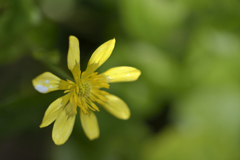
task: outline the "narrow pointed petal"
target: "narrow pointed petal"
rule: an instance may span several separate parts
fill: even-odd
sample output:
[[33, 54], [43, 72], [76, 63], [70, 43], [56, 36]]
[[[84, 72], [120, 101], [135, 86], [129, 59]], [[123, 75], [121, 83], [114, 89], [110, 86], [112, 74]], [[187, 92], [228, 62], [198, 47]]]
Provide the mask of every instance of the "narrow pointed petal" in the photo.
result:
[[103, 106], [103, 108], [104, 108], [110, 113], [116, 117], [120, 119], [127, 120], [125, 119], [129, 119], [130, 115], [130, 111], [126, 103], [122, 100], [116, 96], [114, 95], [106, 95], [107, 101]]
[[102, 74], [106, 76], [108, 84], [109, 83], [120, 82], [124, 82], [133, 81], [137, 80], [141, 73], [141, 71], [133, 67], [123, 66], [119, 67], [115, 67], [110, 69], [103, 73]]
[[52, 134], [53, 141], [54, 141], [56, 145], [61, 145], [65, 143], [68, 139], [72, 132], [75, 120], [76, 115], [75, 115], [72, 104], [70, 103], [68, 103], [68, 104], [57, 118], [54, 124]]
[[52, 91], [54, 91], [59, 89], [58, 87], [61, 79], [56, 76], [53, 74], [49, 72], [44, 72], [44, 73], [38, 76], [34, 79], [32, 81], [34, 87], [38, 92], [43, 93], [48, 93]]
[[83, 76], [87, 76], [93, 72], [105, 62], [110, 56], [114, 48], [115, 44], [115, 39], [112, 39], [108, 41], [103, 44], [96, 49], [92, 55], [88, 63], [88, 64], [85, 75]]
[[76, 64], [80, 64], [80, 54], [79, 43], [78, 39], [74, 36], [70, 36], [69, 39], [69, 47], [67, 61], [68, 67], [70, 71], [71, 69], [71, 72]]
[[63, 109], [69, 100], [70, 96], [70, 94], [66, 94], [66, 95], [57, 99], [49, 105], [49, 106], [45, 113], [44, 117], [40, 126], [40, 128], [41, 128], [45, 127], [49, 125], [60, 115], [63, 110]]
[[80, 64], [76, 63], [72, 70], [71, 71], [73, 75], [74, 79], [76, 83], [80, 83], [80, 75], [81, 73], [80, 68]]
[[87, 137], [91, 140], [98, 138], [100, 133], [99, 134], [99, 129], [98, 122], [96, 116], [93, 112], [89, 110], [89, 114], [86, 114], [81, 111], [80, 117], [82, 126], [85, 133]]

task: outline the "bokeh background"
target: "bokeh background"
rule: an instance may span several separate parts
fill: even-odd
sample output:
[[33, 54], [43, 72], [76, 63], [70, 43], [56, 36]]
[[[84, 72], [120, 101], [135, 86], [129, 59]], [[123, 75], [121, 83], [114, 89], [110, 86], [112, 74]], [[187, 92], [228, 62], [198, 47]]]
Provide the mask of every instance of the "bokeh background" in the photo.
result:
[[[7, 160], [103, 160], [240, 160], [240, 8], [240, 0], [232, 0], [121, 0], [115, 1], [107, 0], [0, 0], [0, 160]], [[97, 115], [100, 128], [100, 136], [97, 140], [89, 141], [84, 134], [78, 116], [76, 120], [74, 130], [68, 141], [63, 146], [56, 146], [53, 142], [51, 137], [52, 125], [43, 129], [39, 128], [45, 111], [50, 103], [62, 95], [62, 90], [43, 95], [34, 90], [31, 80], [45, 71], [49, 71], [64, 79], [68, 78], [72, 74], [67, 70], [68, 35], [74, 35], [79, 38], [81, 51], [81, 67], [85, 68], [89, 58], [95, 49], [104, 42], [114, 37], [116, 38], [116, 46], [113, 53], [107, 62], [98, 69], [100, 73], [111, 67], [120, 66], [134, 66], [143, 72], [137, 82], [111, 84], [109, 92], [120, 97], [128, 104], [131, 111], [131, 118], [126, 121], [117, 119], [102, 109]]]

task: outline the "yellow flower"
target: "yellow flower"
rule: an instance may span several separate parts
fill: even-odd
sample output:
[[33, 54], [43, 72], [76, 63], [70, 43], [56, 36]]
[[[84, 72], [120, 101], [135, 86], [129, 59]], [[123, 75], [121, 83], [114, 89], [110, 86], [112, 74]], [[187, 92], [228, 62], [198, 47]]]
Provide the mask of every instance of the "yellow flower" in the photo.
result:
[[120, 119], [128, 119], [130, 116], [130, 111], [125, 102], [116, 96], [99, 89], [104, 88], [109, 88], [109, 83], [120, 82], [133, 81], [137, 80], [141, 73], [138, 69], [126, 66], [116, 67], [112, 68], [101, 74], [95, 71], [110, 57], [115, 45], [115, 39], [109, 40], [96, 49], [89, 60], [86, 70], [87, 71], [81, 72], [80, 67], [80, 57], [79, 42], [77, 38], [73, 36], [69, 36], [69, 47], [67, 61], [68, 68], [72, 72], [75, 82], [68, 80], [63, 80], [48, 71], [35, 78], [32, 82], [35, 89], [42, 93], [46, 93], [57, 90], [64, 90], [65, 95], [52, 102], [46, 111], [40, 127], [45, 127], [49, 125], [54, 121], [55, 121], [53, 128], [52, 135], [53, 141], [58, 145], [64, 144], [68, 139], [72, 132], [77, 112], [77, 105], [80, 109], [80, 118], [83, 129], [87, 137], [91, 140], [95, 139], [99, 137], [99, 131], [98, 122], [94, 111], [100, 111], [95, 102], [99, 104], [111, 114]]

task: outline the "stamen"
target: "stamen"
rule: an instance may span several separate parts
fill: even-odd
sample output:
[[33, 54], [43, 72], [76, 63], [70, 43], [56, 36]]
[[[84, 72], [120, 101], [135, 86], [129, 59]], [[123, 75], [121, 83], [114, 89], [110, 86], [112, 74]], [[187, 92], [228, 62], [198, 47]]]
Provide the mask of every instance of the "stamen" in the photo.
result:
[[90, 94], [89, 97], [93, 102], [96, 102], [102, 105], [106, 103], [105, 102], [97, 97], [96, 95]]
[[74, 101], [74, 110], [76, 114], [77, 112], [77, 100], [78, 98], [76, 94], [75, 93], [73, 97]]
[[88, 98], [86, 98], [87, 102], [89, 105], [90, 106], [93, 108], [94, 108], [94, 110], [100, 111], [98, 107], [97, 107], [95, 103], [94, 103]]
[[80, 82], [79, 86], [78, 84], [78, 90], [77, 88], [78, 92], [78, 95], [82, 97], [87, 97], [90, 93], [90, 85], [89, 84], [85, 82], [86, 83]]
[[64, 93], [67, 93], [71, 91], [72, 90], [65, 90]]
[[[105, 76], [101, 75], [102, 74], [98, 75], [98, 72], [92, 72], [91, 74], [89, 69], [88, 71], [82, 72], [78, 72], [79, 77], [74, 79], [78, 81], [75, 83], [69, 80], [67, 80], [68, 84], [68, 90], [65, 92], [69, 92], [72, 91], [72, 95], [70, 99], [70, 102], [75, 106], [79, 106], [81, 110], [84, 114], [89, 114], [89, 110], [95, 111], [99, 111], [99, 109], [95, 103], [93, 102], [96, 102], [102, 105], [107, 102], [107, 98], [104, 96], [109, 94], [108, 92], [100, 90], [98, 89], [105, 88], [109, 88], [109, 85], [106, 80]], [[76, 108], [74, 106], [74, 108], [76, 112]]]
[[81, 107], [80, 107], [85, 114], [89, 114], [87, 110], [88, 108], [86, 105], [85, 99], [83, 98], [81, 98], [81, 105], [82, 103]]

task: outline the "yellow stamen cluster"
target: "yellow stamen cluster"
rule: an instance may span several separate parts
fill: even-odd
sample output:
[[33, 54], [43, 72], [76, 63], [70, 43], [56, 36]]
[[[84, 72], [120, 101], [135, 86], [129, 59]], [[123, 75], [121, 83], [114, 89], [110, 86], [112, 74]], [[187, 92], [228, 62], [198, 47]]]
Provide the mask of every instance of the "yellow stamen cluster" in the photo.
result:
[[79, 82], [81, 83], [77, 86], [76, 87], [77, 92], [78, 96], [87, 97], [90, 93], [90, 86], [87, 82], [83, 83], [85, 82]]
[[64, 93], [70, 93], [70, 103], [73, 104], [74, 108], [75, 114], [77, 113], [77, 107], [78, 105], [83, 113], [88, 114], [89, 110], [89, 109], [93, 111], [99, 111], [99, 108], [92, 102], [96, 102], [100, 104], [104, 104], [107, 100], [105, 96], [106, 95], [108, 95], [108, 93], [99, 89], [104, 88], [109, 88], [109, 84], [107, 83], [106, 78], [102, 75], [98, 75], [98, 73], [96, 72], [92, 73], [86, 77], [86, 76], [83, 75], [87, 72], [83, 72], [83, 73], [78, 75], [80, 76], [75, 78], [75, 82], [68, 80], [67, 81], [61, 80], [61, 82], [59, 86], [61, 88], [67, 88]]

